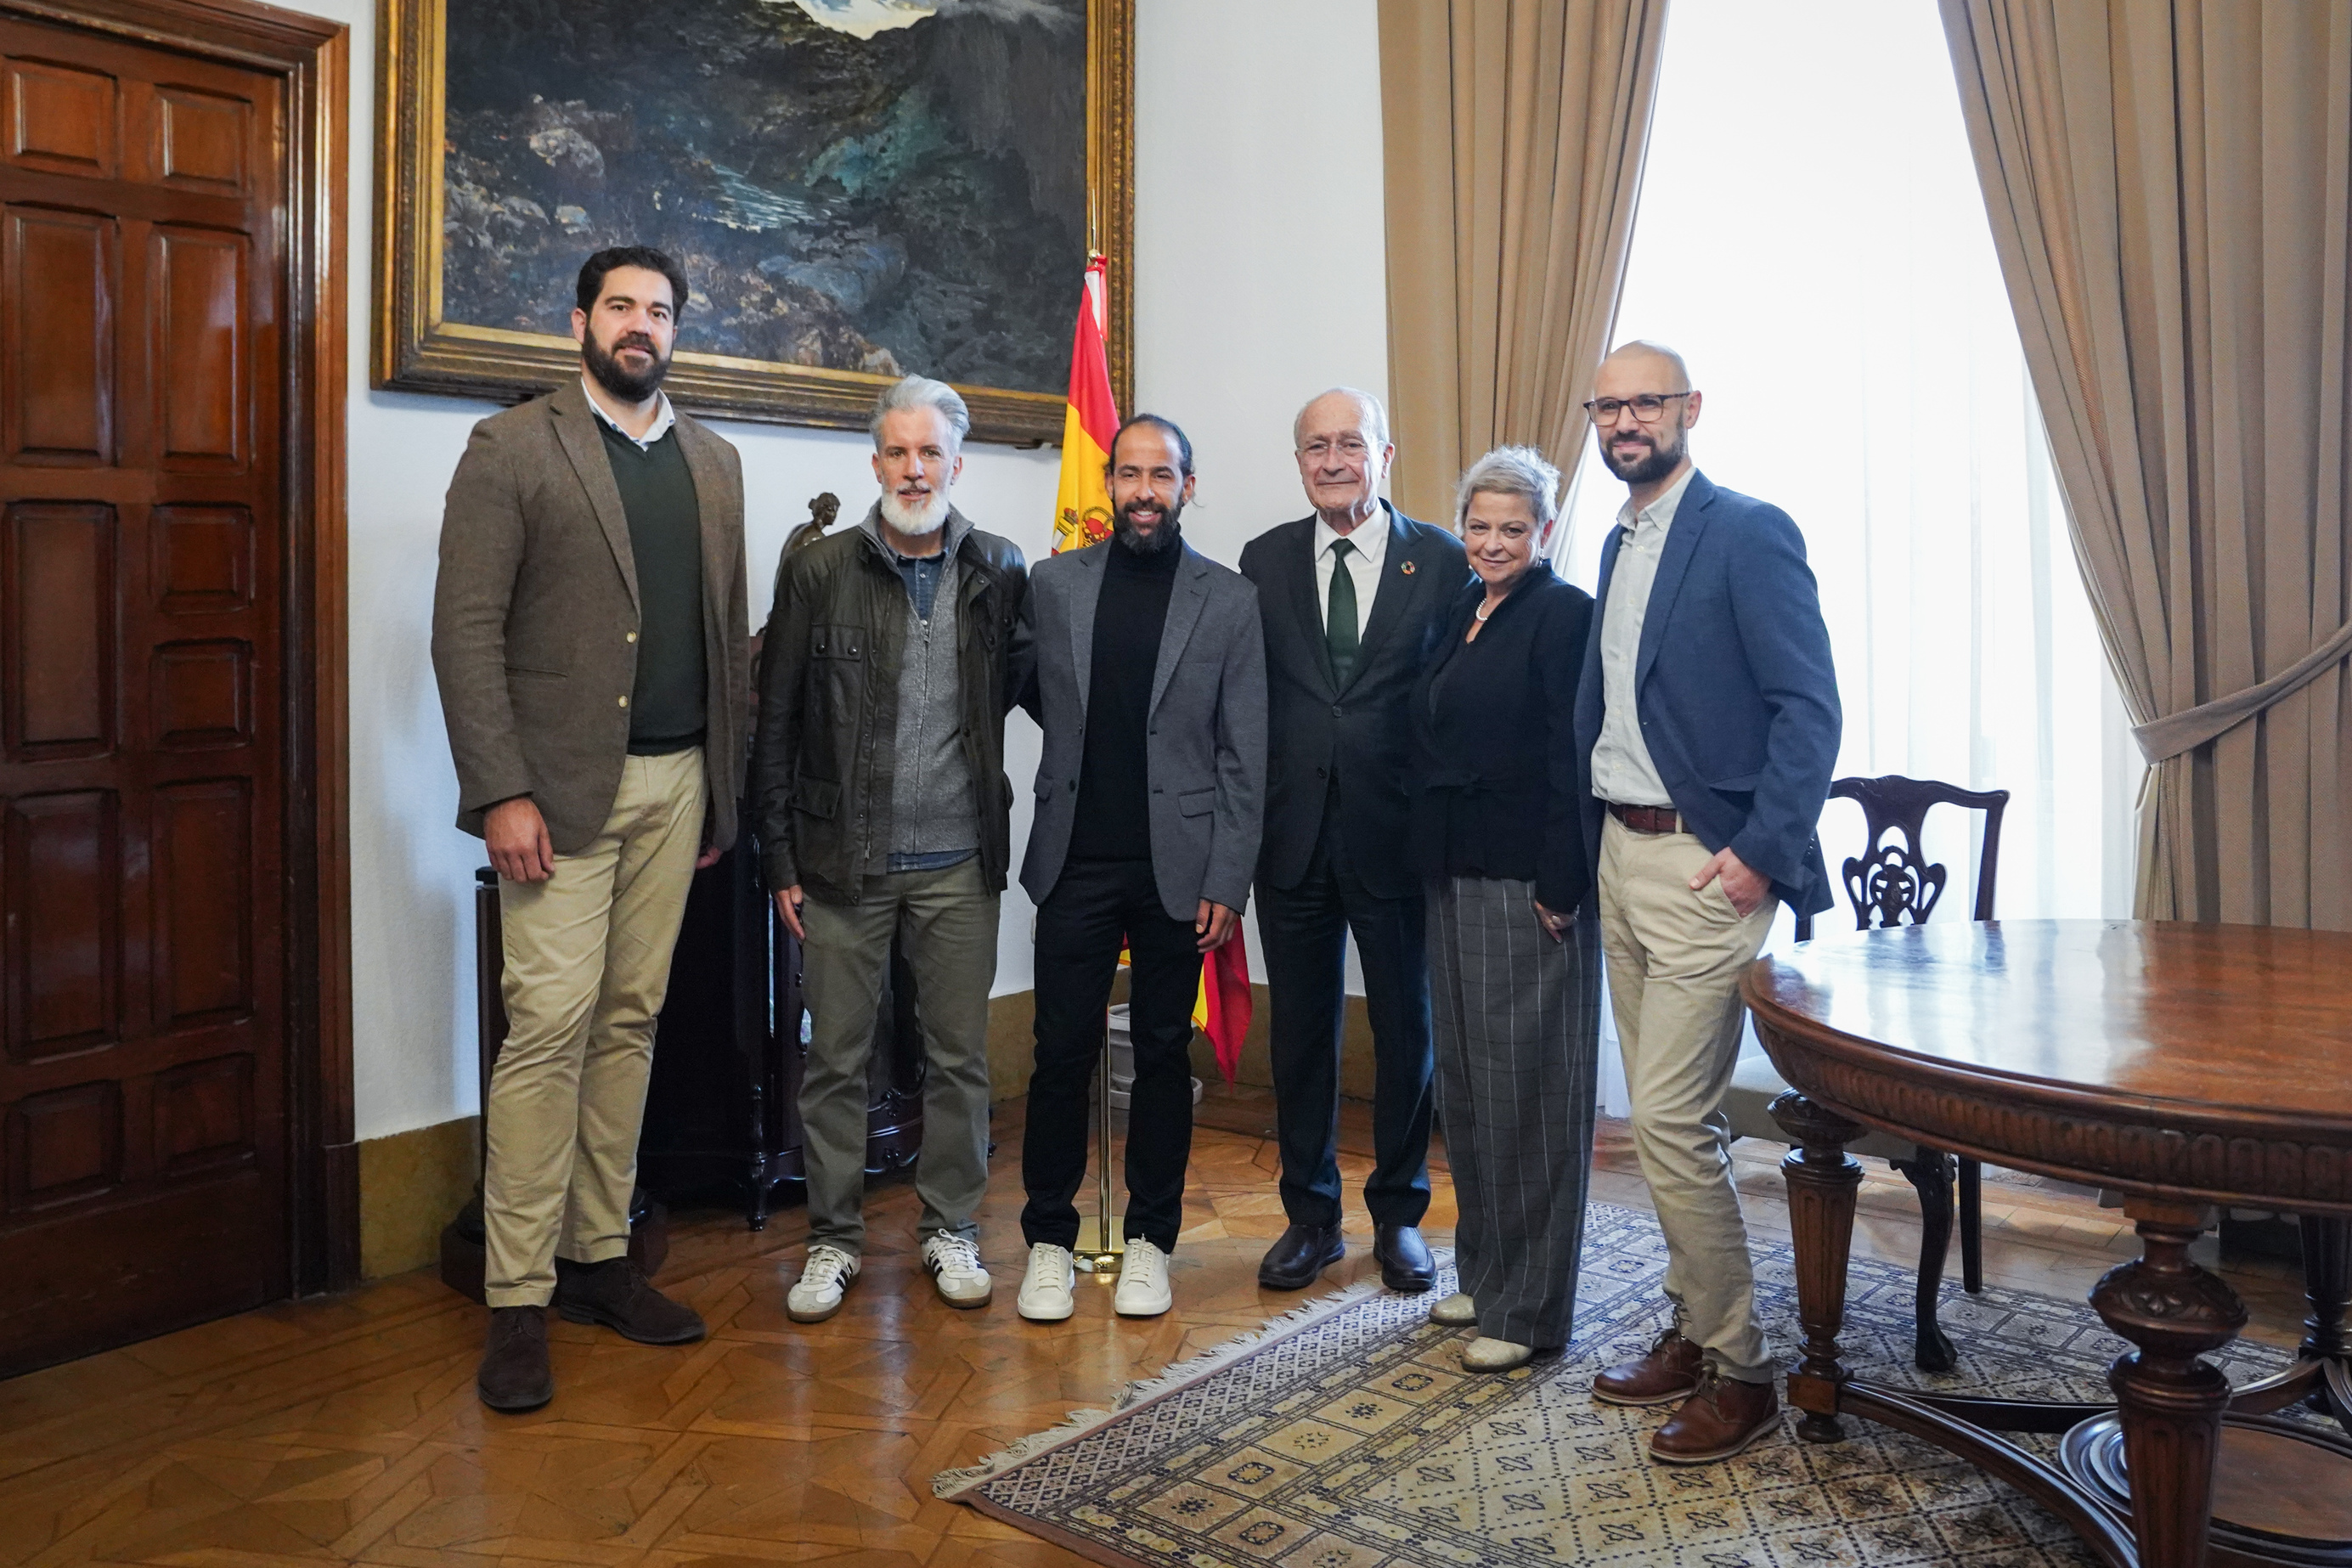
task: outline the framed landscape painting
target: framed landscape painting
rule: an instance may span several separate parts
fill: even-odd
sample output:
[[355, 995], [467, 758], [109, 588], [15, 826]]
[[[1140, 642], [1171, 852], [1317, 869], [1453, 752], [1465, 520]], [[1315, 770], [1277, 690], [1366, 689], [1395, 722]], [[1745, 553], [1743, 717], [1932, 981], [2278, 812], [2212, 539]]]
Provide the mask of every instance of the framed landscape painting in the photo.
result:
[[1073, 328], [1089, 248], [1108, 256], [1111, 371], [1122, 405], [1129, 400], [1132, 0], [706, 0], [651, 7], [637, 0], [386, 0], [380, 12], [374, 386], [516, 401], [577, 374], [568, 321], [579, 264], [607, 245], [652, 244], [680, 260], [691, 283], [667, 389], [683, 407], [725, 417], [862, 428], [880, 384], [913, 372], [954, 383], [968, 397], [977, 438], [1029, 444], [1060, 437]]

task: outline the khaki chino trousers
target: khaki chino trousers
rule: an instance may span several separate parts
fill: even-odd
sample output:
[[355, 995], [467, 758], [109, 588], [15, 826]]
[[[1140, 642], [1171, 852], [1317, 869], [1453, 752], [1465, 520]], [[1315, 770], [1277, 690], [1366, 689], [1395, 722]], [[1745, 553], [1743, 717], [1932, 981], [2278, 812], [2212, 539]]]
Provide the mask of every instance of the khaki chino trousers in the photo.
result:
[[1746, 918], [1737, 912], [1717, 879], [1696, 892], [1688, 886], [1712, 855], [1693, 834], [1636, 834], [1612, 816], [1604, 820], [1599, 878], [1601, 934], [1632, 1107], [1632, 1131], [1670, 1258], [1664, 1282], [1679, 1327], [1721, 1374], [1750, 1382], [1769, 1382], [1774, 1372], [1755, 1307], [1753, 1272], [1727, 1151], [1728, 1128], [1719, 1110], [1738, 1056], [1745, 1015], [1737, 983], [1768, 935], [1779, 901], [1770, 898]]
[[492, 1308], [546, 1304], [554, 1294], [554, 1258], [592, 1264], [625, 1255], [629, 1241], [627, 1214], [656, 1030], [705, 821], [707, 791], [703, 750], [698, 746], [662, 756], [628, 756], [612, 810], [601, 833], [578, 855], [555, 857], [553, 876], [540, 883], [499, 882], [508, 1036], [493, 1071], [486, 1116], [486, 1300]]

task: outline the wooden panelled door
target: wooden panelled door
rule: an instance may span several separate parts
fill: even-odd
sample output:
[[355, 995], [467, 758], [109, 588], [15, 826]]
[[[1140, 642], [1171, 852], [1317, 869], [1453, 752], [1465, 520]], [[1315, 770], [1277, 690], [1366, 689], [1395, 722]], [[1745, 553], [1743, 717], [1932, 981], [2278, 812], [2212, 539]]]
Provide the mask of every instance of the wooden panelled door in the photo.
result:
[[289, 1294], [283, 667], [284, 80], [115, 37], [0, 16], [0, 941], [5, 941], [5, 1050], [0, 1066], [0, 1376]]

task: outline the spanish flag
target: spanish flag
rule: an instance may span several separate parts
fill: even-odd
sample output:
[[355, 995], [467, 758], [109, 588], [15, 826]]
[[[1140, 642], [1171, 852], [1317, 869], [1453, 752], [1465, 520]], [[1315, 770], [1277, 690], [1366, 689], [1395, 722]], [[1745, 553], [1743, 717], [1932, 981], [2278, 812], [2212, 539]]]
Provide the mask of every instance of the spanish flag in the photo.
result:
[[1090, 258], [1076, 320], [1054, 527], [1053, 552], [1083, 548], [1111, 537], [1111, 507], [1105, 479], [1109, 447], [1119, 422], [1108, 370], [1105, 289], [1107, 259], [1097, 254]]
[[1239, 1057], [1254, 1012], [1244, 931], [1237, 925], [1228, 941], [1205, 957], [1192, 1021], [1210, 1038], [1221, 1073], [1229, 1084], [1234, 1081]]
[[[1108, 376], [1106, 338], [1106, 258], [1090, 257], [1076, 327], [1054, 528], [1053, 552], [1089, 546], [1111, 537], [1112, 511], [1106, 479], [1109, 447], [1119, 423]], [[1221, 1072], [1232, 1083], [1254, 1008], [1243, 933], [1236, 929], [1229, 942], [1204, 958], [1192, 1020], [1211, 1039]]]

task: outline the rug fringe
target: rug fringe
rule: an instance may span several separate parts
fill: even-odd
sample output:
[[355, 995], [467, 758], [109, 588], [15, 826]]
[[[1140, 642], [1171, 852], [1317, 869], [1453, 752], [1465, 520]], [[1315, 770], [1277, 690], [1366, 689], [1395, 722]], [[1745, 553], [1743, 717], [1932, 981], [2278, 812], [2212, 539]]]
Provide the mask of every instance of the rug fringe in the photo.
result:
[[1304, 1328], [1356, 1302], [1380, 1293], [1383, 1288], [1376, 1279], [1358, 1282], [1330, 1295], [1309, 1301], [1181, 1363], [1173, 1363], [1153, 1377], [1129, 1384], [1115, 1402], [1111, 1414], [1121, 1414], [1146, 1401], [1220, 1369], [1261, 1348], [1271, 1338]]
[[1112, 1418], [1116, 1411], [1087, 1408], [1071, 1411], [1057, 1426], [1017, 1438], [1013, 1444], [971, 1467], [943, 1470], [933, 1477], [932, 1489], [935, 1498], [950, 1500], [963, 1491], [1067, 1439], [1081, 1436]]
[[[1301, 1330], [1383, 1290], [1376, 1278], [1363, 1280], [1286, 1311], [1203, 1352], [1171, 1365], [1154, 1376], [1128, 1384], [1108, 1409], [1082, 1409], [1070, 1412], [1060, 1426], [1024, 1436], [971, 1466], [939, 1472], [932, 1480], [934, 1496], [946, 1501], [1055, 1446], [1077, 1437], [1150, 1400], [1172, 1392], [1244, 1358], [1275, 1339]], [[1434, 1249], [1440, 1268], [1452, 1263], [1451, 1249]]]

